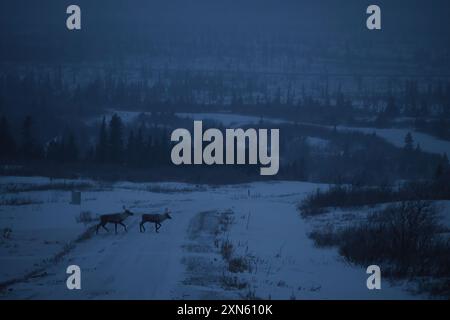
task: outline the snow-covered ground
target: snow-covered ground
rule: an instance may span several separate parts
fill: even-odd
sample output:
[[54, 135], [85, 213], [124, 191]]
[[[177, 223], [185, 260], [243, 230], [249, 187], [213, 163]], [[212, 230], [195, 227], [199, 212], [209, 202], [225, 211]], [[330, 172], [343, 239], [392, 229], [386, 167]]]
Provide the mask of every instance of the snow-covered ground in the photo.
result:
[[[2, 190], [10, 190], [11, 185], [17, 182], [41, 185], [41, 191], [2, 192], [2, 200], [10, 198], [39, 199], [38, 203], [19, 205], [1, 205], [0, 210], [0, 228], [11, 227], [11, 238], [0, 241], [0, 284], [15, 278], [16, 282], [0, 291], [0, 299], [86, 299], [175, 299], [234, 298], [253, 297], [277, 299], [375, 299], [420, 298], [410, 294], [403, 285], [384, 282], [380, 291], [371, 291], [366, 288], [367, 277], [364, 268], [353, 266], [342, 260], [335, 249], [317, 249], [307, 235], [312, 223], [301, 218], [295, 206], [305, 194], [325, 185], [297, 182], [265, 182], [217, 187], [172, 183], [118, 183], [111, 185], [99, 185], [92, 182], [92, 188], [82, 191], [82, 205], [70, 205], [70, 190], [45, 190], [45, 186], [62, 182], [43, 178], [29, 178], [1, 177]], [[115, 235], [111, 225], [109, 234], [102, 229], [97, 236], [93, 233], [75, 241], [90, 226], [75, 222], [75, 217], [82, 211], [90, 211], [94, 215], [120, 211], [123, 204], [136, 214], [127, 220], [128, 234], [119, 225], [119, 234]], [[149, 224], [145, 233], [139, 233], [140, 213], [161, 212], [167, 207], [171, 209], [173, 219], [164, 221], [158, 235]], [[232, 273], [221, 251], [224, 243], [233, 244], [231, 258], [245, 258], [251, 266], [242, 272]], [[82, 289], [70, 291], [66, 287], [66, 267], [72, 264], [80, 265], [82, 272]]]

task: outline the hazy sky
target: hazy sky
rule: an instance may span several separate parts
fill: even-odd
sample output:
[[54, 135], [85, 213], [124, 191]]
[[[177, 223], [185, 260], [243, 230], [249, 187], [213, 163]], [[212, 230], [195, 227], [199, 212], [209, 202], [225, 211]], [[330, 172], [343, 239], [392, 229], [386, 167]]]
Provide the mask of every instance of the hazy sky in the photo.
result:
[[379, 0], [375, 1], [359, 0], [94, 0], [41, 0], [37, 1], [19, 0], [3, 0], [0, 4], [0, 17], [3, 31], [7, 30], [11, 32], [22, 30], [45, 31], [65, 26], [65, 8], [70, 4], [77, 4], [81, 6], [84, 26], [92, 29], [103, 28], [114, 28], [126, 30], [138, 25], [168, 24], [182, 28], [186, 25], [205, 25], [211, 28], [220, 25], [236, 25], [281, 28], [288, 26], [320, 31], [342, 30], [364, 28], [365, 8], [370, 4], [381, 5], [384, 31], [406, 30], [410, 29], [425, 33], [431, 30], [435, 32], [450, 30], [450, 2], [445, 0]]

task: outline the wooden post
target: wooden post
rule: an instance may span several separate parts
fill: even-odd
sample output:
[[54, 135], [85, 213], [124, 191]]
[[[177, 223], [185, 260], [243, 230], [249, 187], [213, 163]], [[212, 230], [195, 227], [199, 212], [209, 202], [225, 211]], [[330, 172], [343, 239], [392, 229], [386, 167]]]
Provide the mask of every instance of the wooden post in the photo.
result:
[[71, 204], [76, 205], [80, 205], [81, 203], [81, 192], [79, 191], [72, 191], [71, 202]]

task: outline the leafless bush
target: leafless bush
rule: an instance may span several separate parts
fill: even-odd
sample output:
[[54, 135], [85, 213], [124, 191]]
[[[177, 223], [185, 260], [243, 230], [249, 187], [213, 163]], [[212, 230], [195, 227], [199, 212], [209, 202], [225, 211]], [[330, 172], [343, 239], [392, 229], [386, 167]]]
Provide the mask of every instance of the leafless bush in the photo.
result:
[[92, 213], [89, 211], [83, 211], [77, 216], [76, 217], [76, 222], [78, 223], [82, 223], [86, 224], [90, 223], [95, 220], [92, 216]]
[[230, 260], [234, 250], [233, 244], [227, 239], [228, 240], [223, 241], [221, 247], [221, 254], [223, 258], [225, 261], [229, 261]]
[[241, 279], [240, 279], [236, 276], [232, 276], [226, 275], [224, 274], [221, 278], [222, 285], [226, 288], [235, 289], [241, 290], [247, 287], [248, 287], [248, 283], [245, 281]]
[[436, 208], [429, 201], [406, 201], [391, 205], [384, 209], [368, 216], [368, 220], [359, 224], [335, 231], [330, 229], [322, 231], [317, 230], [310, 235], [317, 245], [338, 246], [340, 254], [351, 262], [365, 266], [376, 262], [381, 266], [386, 276], [394, 278], [429, 279], [421, 284], [421, 288], [428, 288], [427, 292], [445, 292], [444, 285], [449, 283], [450, 273], [450, 243], [448, 237], [442, 232], [446, 230], [439, 222]]
[[385, 209], [368, 216], [368, 221], [357, 226], [348, 228], [341, 233], [340, 252], [351, 261], [366, 263], [377, 259], [394, 263], [396, 267], [395, 273], [404, 274], [411, 273], [422, 273], [421, 268], [430, 270], [435, 268], [426, 264], [435, 264], [437, 257], [430, 256], [431, 252], [435, 250], [441, 251], [445, 246], [439, 234], [441, 227], [438, 221], [435, 207], [426, 201], [407, 201], [389, 206]]
[[5, 206], [19, 206], [37, 204], [42, 204], [42, 201], [33, 200], [29, 198], [10, 198], [8, 199], [1, 199], [0, 201], [0, 205]]
[[228, 270], [233, 273], [240, 273], [248, 271], [251, 272], [251, 265], [249, 261], [244, 257], [236, 257], [238, 258], [233, 258], [229, 260], [228, 265]]
[[261, 298], [256, 295], [256, 290], [254, 289], [249, 288], [246, 294], [243, 296], [241, 297], [245, 300], [261, 300]]
[[154, 193], [186, 193], [206, 190], [206, 188], [198, 186], [192, 187], [186, 187], [178, 188], [166, 186], [156, 185], [151, 185], [145, 188], [146, 191]]
[[337, 234], [332, 224], [328, 224], [321, 230], [313, 230], [313, 231], [309, 233], [309, 236], [314, 242], [317, 247], [330, 247], [336, 245], [337, 242], [338, 244]]
[[14, 193], [34, 191], [60, 190], [84, 190], [92, 188], [94, 186], [90, 183], [86, 182], [56, 182], [56, 183], [34, 184], [36, 185], [30, 184], [10, 184], [5, 187], [3, 191], [10, 193]]
[[337, 185], [330, 187], [327, 191], [322, 191], [319, 189], [307, 196], [298, 206], [298, 210], [301, 212], [302, 216], [309, 216], [316, 215], [326, 212], [325, 208], [332, 207], [355, 207], [376, 204], [378, 203], [392, 201], [396, 199], [397, 193], [390, 188], [384, 187], [368, 187], [346, 186]]
[[223, 233], [229, 230], [230, 225], [234, 222], [233, 211], [229, 210], [229, 211], [222, 212], [219, 216], [219, 227], [218, 231]]
[[7, 227], [8, 228], [4, 228], [2, 231], [2, 235], [3, 239], [9, 239], [11, 238], [12, 230], [11, 228]]
[[376, 205], [380, 203], [399, 202], [411, 202], [425, 200], [446, 200], [450, 199], [450, 188], [447, 182], [443, 182], [439, 180], [433, 181], [419, 181], [406, 183], [397, 188], [385, 186], [372, 187], [356, 186], [349, 186], [337, 185], [323, 191], [319, 189], [310, 194], [299, 203], [297, 207], [300, 212], [303, 216], [308, 216], [317, 215], [326, 212], [326, 208], [335, 207], [356, 207]]

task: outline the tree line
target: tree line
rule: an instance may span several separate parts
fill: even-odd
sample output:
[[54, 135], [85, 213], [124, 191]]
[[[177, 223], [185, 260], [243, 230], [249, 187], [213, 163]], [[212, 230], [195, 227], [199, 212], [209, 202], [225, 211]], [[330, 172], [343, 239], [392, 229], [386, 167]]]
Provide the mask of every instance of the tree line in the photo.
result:
[[[406, 134], [404, 148], [397, 148], [374, 134], [340, 131], [312, 125], [294, 124], [284, 124], [280, 129], [280, 170], [275, 178], [279, 179], [315, 181], [329, 183], [349, 183], [357, 185], [374, 185], [394, 182], [399, 179], [413, 180], [418, 179], [428, 179], [448, 170], [448, 155], [439, 155], [423, 152], [410, 133]], [[139, 120], [126, 125], [118, 114], [114, 114], [109, 118], [103, 117], [98, 125], [83, 135], [79, 130], [65, 129], [47, 139], [38, 136], [39, 131], [35, 119], [31, 116], [25, 116], [14, 131], [5, 115], [0, 117], [0, 161], [4, 164], [25, 164], [27, 168], [38, 163], [43, 166], [61, 165], [76, 166], [81, 172], [88, 171], [92, 174], [113, 167], [120, 167], [124, 173], [126, 168], [138, 170], [143, 169], [157, 169], [160, 179], [165, 179], [167, 175], [175, 175], [175, 167], [170, 160], [171, 149], [174, 144], [170, 141], [169, 126], [154, 119], [160, 119], [163, 115], [148, 118], [142, 115]], [[259, 179], [258, 170], [250, 165], [245, 166], [232, 166], [222, 170], [214, 166], [210, 170], [204, 166], [188, 168], [180, 167], [176, 174], [178, 178], [214, 177], [215, 182], [220, 182], [229, 177], [234, 177], [239, 181], [244, 178], [252, 180]], [[325, 149], [318, 148], [311, 144], [308, 137], [315, 137], [327, 144]], [[205, 124], [206, 128], [212, 124], [221, 130], [226, 130], [215, 123]], [[178, 124], [183, 127], [193, 123], [189, 121]], [[171, 119], [172, 126], [181, 118]], [[267, 125], [261, 122], [262, 128]]]
[[136, 130], [128, 130], [128, 135], [125, 139], [125, 128], [122, 119], [115, 113], [108, 122], [103, 117], [95, 143], [79, 141], [73, 131], [70, 130], [53, 138], [49, 141], [41, 142], [36, 138], [33, 117], [28, 115], [22, 120], [19, 137], [15, 138], [8, 120], [5, 115], [0, 118], [0, 158], [3, 162], [10, 161], [16, 162], [45, 161], [63, 164], [80, 162], [85, 163], [110, 164], [123, 165], [135, 167], [150, 167], [168, 164], [168, 158], [170, 154], [169, 137], [166, 129], [157, 127], [149, 128], [141, 127]]

